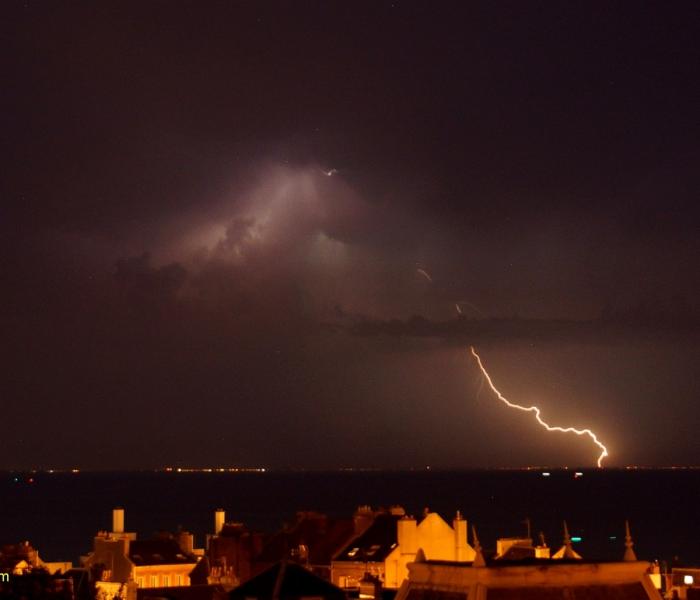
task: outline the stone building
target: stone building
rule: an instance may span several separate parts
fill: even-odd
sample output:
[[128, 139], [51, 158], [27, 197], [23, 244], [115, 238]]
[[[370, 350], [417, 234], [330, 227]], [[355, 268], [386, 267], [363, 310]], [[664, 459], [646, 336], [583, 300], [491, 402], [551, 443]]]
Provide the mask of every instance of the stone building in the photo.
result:
[[174, 535], [164, 534], [154, 539], [138, 540], [135, 533], [124, 531], [124, 509], [118, 508], [113, 511], [113, 526], [111, 532], [99, 532], [93, 543], [93, 550], [84, 561], [85, 568], [95, 574], [98, 597], [135, 599], [137, 588], [181, 587], [190, 585], [190, 575], [197, 564], [199, 558], [195, 554], [192, 533], [180, 532]]
[[376, 515], [371, 525], [361, 534], [352, 539], [347, 546], [336, 555], [332, 561], [331, 578], [332, 582], [342, 588], [357, 589], [365, 574], [378, 578], [384, 588], [395, 589], [399, 587], [407, 575], [407, 565], [415, 560], [420, 548], [425, 557], [435, 560], [447, 560], [459, 562], [468, 562], [474, 560], [474, 550], [469, 544], [467, 538], [467, 522], [458, 511], [451, 526], [437, 514], [426, 510], [420, 520], [407, 515], [402, 507], [393, 507], [387, 511]]

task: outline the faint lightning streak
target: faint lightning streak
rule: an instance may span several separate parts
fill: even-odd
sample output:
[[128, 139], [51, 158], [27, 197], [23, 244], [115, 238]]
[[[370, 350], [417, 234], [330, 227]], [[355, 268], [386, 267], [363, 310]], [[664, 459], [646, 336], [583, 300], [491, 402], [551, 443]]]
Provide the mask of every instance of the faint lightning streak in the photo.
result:
[[483, 317], [485, 316], [483, 312], [477, 306], [470, 302], [466, 300], [461, 300], [456, 303], [457, 311], [458, 309], [459, 314], [464, 314], [460, 306], [466, 306]]
[[494, 385], [479, 356], [473, 346], [470, 349], [484, 377], [492, 391], [496, 394], [497, 398], [507, 405], [508, 407], [527, 412], [533, 412], [539, 424], [544, 427], [547, 431], [553, 431], [565, 433], [574, 433], [579, 436], [586, 435], [601, 449], [601, 453], [597, 460], [597, 467], [602, 468], [602, 462], [608, 455], [607, 448], [600, 442], [595, 434], [589, 429], [578, 429], [571, 427], [567, 427], [551, 426], [542, 419], [540, 409], [536, 406], [525, 407], [508, 401]]
[[333, 168], [329, 169], [331, 170], [320, 169], [320, 170], [325, 176], [330, 177], [338, 173], [337, 169]]
[[418, 267], [417, 272], [425, 277], [428, 281], [432, 283], [433, 280], [432, 279], [430, 275], [423, 269]]

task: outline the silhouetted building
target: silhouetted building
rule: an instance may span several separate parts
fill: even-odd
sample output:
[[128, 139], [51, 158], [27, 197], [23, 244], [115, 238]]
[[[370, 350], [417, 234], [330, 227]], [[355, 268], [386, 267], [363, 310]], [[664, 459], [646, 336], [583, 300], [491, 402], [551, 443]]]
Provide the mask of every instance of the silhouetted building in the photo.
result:
[[45, 562], [40, 558], [38, 550], [33, 547], [28, 541], [24, 541], [17, 544], [11, 544], [5, 545], [0, 548], [0, 572], [10, 573], [16, 575], [20, 575], [32, 572], [33, 570], [40, 569], [52, 574], [59, 572], [64, 572], [73, 567], [71, 562]]
[[230, 600], [326, 600], [347, 600], [344, 591], [322, 578], [317, 576], [298, 564], [287, 561], [282, 561], [259, 574], [229, 593]]
[[207, 561], [201, 563], [192, 575], [192, 583], [214, 583], [221, 584], [225, 589], [230, 589], [249, 579], [254, 575], [253, 560], [263, 550], [264, 534], [247, 529], [243, 523], [226, 523], [225, 518], [225, 512], [219, 508], [215, 513], [214, 528], [215, 534], [208, 537], [206, 556]]
[[331, 580], [331, 564], [333, 557], [343, 549], [354, 538], [364, 532], [374, 519], [374, 513], [367, 507], [359, 507], [353, 518], [333, 519], [324, 514], [312, 511], [297, 512], [295, 523], [270, 537], [266, 542], [261, 553], [255, 558], [254, 572], [259, 573], [280, 561], [287, 560], [303, 565], [317, 575], [326, 579]]
[[0, 577], [0, 599], [5, 600], [88, 600], [84, 597], [75, 596], [72, 578], [60, 574], [51, 574], [42, 569], [37, 569], [23, 574], [13, 574], [6, 579]]

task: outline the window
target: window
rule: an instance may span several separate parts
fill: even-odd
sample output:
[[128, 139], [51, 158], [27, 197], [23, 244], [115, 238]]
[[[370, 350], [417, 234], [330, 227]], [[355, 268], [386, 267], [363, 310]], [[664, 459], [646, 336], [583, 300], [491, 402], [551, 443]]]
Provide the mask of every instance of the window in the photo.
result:
[[169, 587], [170, 585], [170, 576], [168, 575], [163, 575], [162, 578], [162, 586], [165, 587]]
[[178, 586], [182, 586], [183, 584], [183, 576], [181, 575], [177, 575], [177, 584]]
[[143, 588], [144, 586], [144, 577], [138, 577], [137, 580], [137, 585], [139, 588]]
[[153, 575], [150, 578], [149, 588], [150, 587], [157, 587], [157, 576]]

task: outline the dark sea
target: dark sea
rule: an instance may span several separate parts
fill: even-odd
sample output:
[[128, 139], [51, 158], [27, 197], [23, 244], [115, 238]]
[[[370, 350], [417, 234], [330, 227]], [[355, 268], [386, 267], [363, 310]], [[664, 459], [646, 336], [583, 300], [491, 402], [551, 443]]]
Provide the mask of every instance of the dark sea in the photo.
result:
[[442, 515], [449, 523], [458, 508], [471, 524], [476, 525], [483, 547], [494, 548], [497, 537], [525, 536], [527, 518], [531, 520], [533, 536], [543, 531], [549, 545], [555, 549], [561, 545], [562, 521], [566, 518], [572, 536], [581, 538], [574, 548], [588, 559], [620, 559], [624, 549], [624, 520], [629, 518], [638, 558], [680, 564], [700, 564], [700, 470], [605, 470], [583, 470], [583, 476], [575, 477], [573, 470], [552, 470], [547, 478], [539, 470], [291, 472], [227, 473], [112, 472], [108, 473], [0, 473], [0, 544], [29, 540], [46, 560], [73, 560], [89, 551], [96, 531], [111, 529], [111, 509], [117, 506], [125, 507], [126, 529], [146, 538], [160, 530], [176, 531], [179, 526], [194, 533], [197, 547], [203, 546], [206, 533], [212, 533], [215, 508], [225, 508], [228, 521], [239, 521], [254, 529], [271, 532], [292, 521], [297, 510], [319, 510], [333, 517], [350, 515], [358, 505], [387, 506], [400, 503], [410, 514], [420, 515], [426, 506]]

